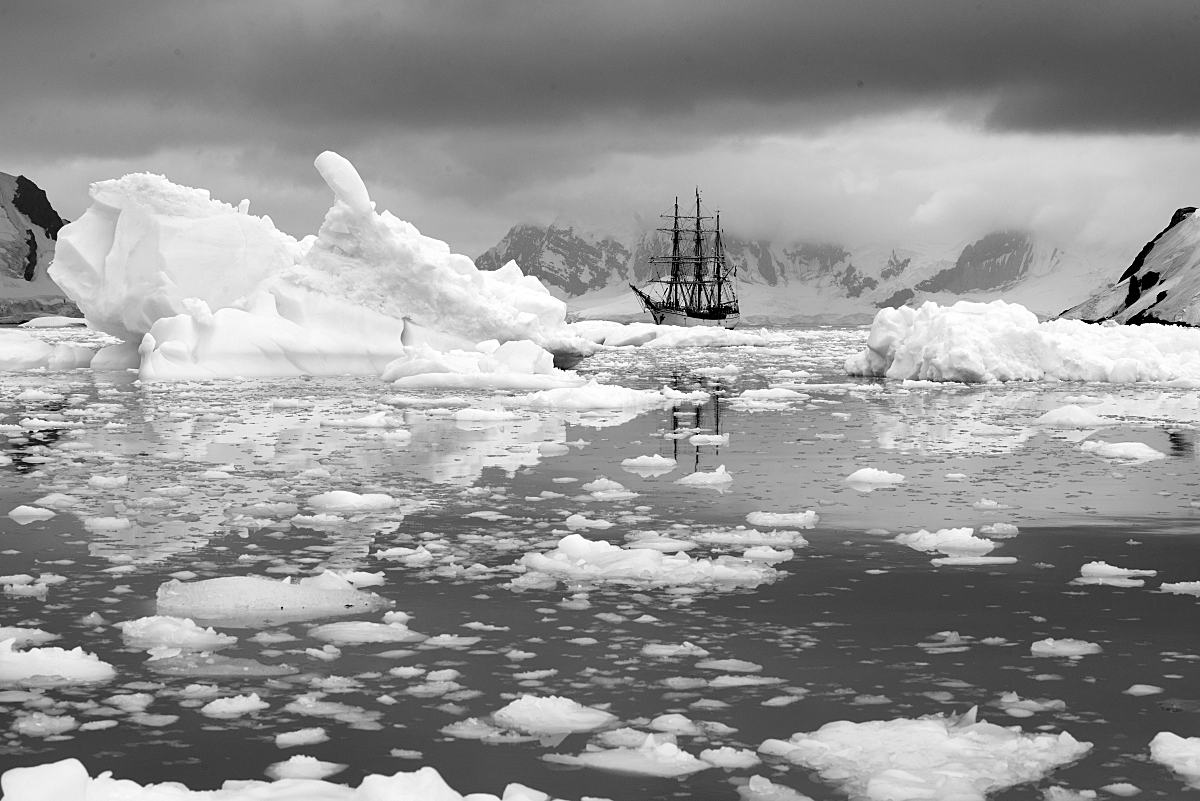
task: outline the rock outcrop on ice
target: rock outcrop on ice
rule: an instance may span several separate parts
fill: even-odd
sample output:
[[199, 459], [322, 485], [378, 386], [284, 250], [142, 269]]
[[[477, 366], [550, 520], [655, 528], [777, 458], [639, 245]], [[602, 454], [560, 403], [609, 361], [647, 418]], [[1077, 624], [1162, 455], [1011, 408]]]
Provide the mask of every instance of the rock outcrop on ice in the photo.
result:
[[1146, 244], [1113, 285], [1063, 312], [1060, 317], [1090, 322], [1114, 321], [1121, 323], [1162, 323], [1200, 325], [1200, 221], [1193, 206], [1177, 209], [1166, 228]]
[[16, 177], [0, 172], [0, 324], [17, 324], [45, 315], [79, 316], [79, 309], [47, 275], [47, 269], [53, 259], [59, 231], [66, 223], [53, 208], [43, 190], [25, 176]]
[[[262, 375], [382, 374], [390, 367], [454, 351], [491, 354], [499, 342], [528, 341], [553, 352], [586, 352], [588, 345], [565, 329], [565, 304], [551, 296], [536, 278], [523, 275], [514, 263], [493, 271], [478, 271], [472, 261], [385, 211], [378, 213], [357, 170], [340, 155], [326, 150], [314, 163], [335, 197], [317, 236], [298, 241], [276, 229], [269, 217], [250, 216], [247, 200], [235, 207], [211, 198], [208, 191], [175, 185], [162, 176], [140, 173], [91, 185], [92, 204], [81, 219], [63, 228], [51, 275], [79, 305], [92, 326], [125, 342], [99, 353], [92, 367], [138, 367], [142, 378], [155, 380]], [[532, 371], [551, 372], [549, 356], [533, 361]]]
[[[920, 304], [927, 299], [947, 303], [960, 298], [985, 301], [1000, 298], [1019, 302], [1048, 317], [1101, 283], [1101, 277], [1087, 261], [1019, 231], [996, 231], [964, 245], [913, 249], [900, 247], [850, 248], [839, 243], [814, 241], [784, 242], [746, 238], [726, 231], [725, 244], [729, 260], [737, 268], [744, 323], [788, 322], [866, 323], [878, 308]], [[520, 224], [476, 260], [481, 269], [495, 269], [513, 259], [528, 274], [538, 277], [580, 317], [592, 319], [640, 320], [641, 310], [626, 284], [648, 279], [648, 257], [668, 254], [669, 243], [661, 233], [652, 230], [626, 236], [583, 230], [577, 226], [557, 222], [548, 226]]]

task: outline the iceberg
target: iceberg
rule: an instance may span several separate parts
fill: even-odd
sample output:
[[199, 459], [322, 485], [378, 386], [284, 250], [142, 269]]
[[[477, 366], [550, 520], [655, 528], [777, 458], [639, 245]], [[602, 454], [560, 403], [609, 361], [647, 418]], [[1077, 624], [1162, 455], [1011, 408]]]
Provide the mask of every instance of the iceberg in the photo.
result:
[[[501, 343], [530, 342], [537, 353], [584, 355], [596, 347], [565, 327], [566, 306], [512, 261], [495, 272], [478, 270], [471, 260], [386, 211], [378, 212], [353, 164], [328, 150], [317, 157], [315, 166], [335, 197], [317, 235], [298, 241], [277, 229], [269, 217], [248, 214], [248, 200], [235, 207], [212, 198], [206, 190], [175, 185], [164, 176], [140, 173], [92, 184], [90, 209], [62, 229], [50, 275], [79, 305], [91, 326], [124, 342], [102, 350], [90, 361], [93, 368], [137, 367], [142, 380], [178, 380], [243, 376], [382, 375], [396, 359], [409, 366], [391, 371], [411, 376], [413, 360], [428, 351], [492, 354]], [[503, 362], [508, 372], [533, 364], [543, 375], [551, 372], [544, 362], [528, 356]], [[29, 353], [20, 358], [49, 360], [50, 355]]]
[[929, 301], [918, 307], [882, 308], [875, 317], [864, 350], [846, 359], [845, 370], [851, 375], [950, 382], [985, 383], [1016, 381], [1084, 381], [1113, 383], [1187, 381], [1200, 380], [1200, 330], [1155, 324], [1136, 326], [1092, 325], [1075, 320], [1039, 321], [1033, 313], [1022, 306], [1001, 301], [982, 303], [962, 301], [945, 307]]

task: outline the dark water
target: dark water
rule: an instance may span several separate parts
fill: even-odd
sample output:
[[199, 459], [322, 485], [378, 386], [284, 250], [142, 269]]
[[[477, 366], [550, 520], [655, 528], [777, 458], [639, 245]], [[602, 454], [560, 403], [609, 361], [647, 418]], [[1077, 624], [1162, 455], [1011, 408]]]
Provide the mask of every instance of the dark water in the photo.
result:
[[[444, 736], [442, 726], [495, 711], [520, 693], [555, 694], [608, 709], [630, 727], [672, 711], [730, 728], [678, 742], [691, 753], [722, 745], [750, 748], [837, 720], [867, 721], [967, 711], [1026, 730], [1064, 731], [1095, 744], [1091, 754], [1040, 783], [996, 794], [997, 799], [1036, 799], [1051, 784], [1082, 790], [1128, 780], [1150, 798], [1179, 798], [1185, 783], [1148, 758], [1148, 741], [1161, 730], [1194, 737], [1200, 725], [1198, 598], [1154, 592], [1160, 582], [1200, 580], [1193, 393], [1145, 386], [927, 387], [845, 379], [839, 363], [866, 335], [859, 329], [775, 331], [773, 347], [676, 351], [627, 350], [588, 359], [579, 370], [622, 385], [716, 391], [714, 402], [596, 417], [523, 408], [520, 420], [471, 425], [404, 405], [391, 388], [369, 380], [262, 381], [139, 387], [129, 377], [89, 373], [9, 374], [0, 393], [10, 465], [2, 467], [4, 511], [52, 492], [70, 493], [80, 502], [47, 521], [22, 526], [0, 516], [0, 573], [59, 574], [44, 599], [0, 595], [0, 625], [39, 626], [117, 666], [118, 678], [105, 686], [48, 689], [0, 703], [0, 769], [76, 756], [92, 769], [143, 782], [172, 780], [211, 789], [227, 778], [261, 778], [267, 766], [299, 752], [348, 766], [337, 782], [432, 764], [459, 792], [497, 792], [514, 780], [566, 798], [737, 798], [735, 784], [757, 773], [821, 800], [837, 793], [799, 767], [773, 763], [731, 771], [713, 768], [684, 779], [634, 777], [549, 764], [543, 754], [582, 752], [589, 735], [571, 735], [562, 742], [491, 745]], [[372, 589], [394, 601], [420, 633], [481, 637], [463, 648], [347, 644], [332, 662], [314, 657], [308, 622], [269, 627], [296, 640], [253, 642], [254, 630], [220, 627], [242, 639], [221, 654], [295, 667], [287, 676], [220, 678], [160, 675], [110, 624], [154, 613], [154, 592], [176, 570], [200, 576], [309, 574], [325, 566], [385, 572], [387, 583]], [[615, 524], [583, 535], [621, 543], [628, 532], [651, 530], [682, 536], [702, 527], [744, 525], [747, 512], [818, 510], [822, 520], [774, 582], [749, 589], [597, 585], [516, 592], [506, 587], [523, 552], [552, 549], [575, 511]], [[997, 523], [1021, 527], [993, 553], [1018, 559], [1014, 565], [934, 568], [930, 556], [890, 541], [897, 532]], [[1138, 465], [1111, 463], [1079, 450], [1077, 434], [1038, 428], [1035, 417], [1085, 394], [1089, 406], [1117, 422], [1092, 438], [1148, 443], [1167, 458]], [[295, 503], [330, 489], [389, 493], [403, 505], [317, 529], [255, 504]], [[645, 643], [702, 645], [714, 658], [750, 660], [780, 684], [718, 689], [669, 680], [712, 676], [689, 659], [642, 656]], [[222, 697], [256, 691], [271, 708], [230, 721], [204, 718], [182, 690], [194, 683], [218, 684]], [[118, 726], [48, 738], [21, 736], [9, 724], [34, 708]], [[1159, 571], [1141, 588], [1071, 585], [1081, 565], [1094, 561]], [[319, 424], [384, 410], [403, 416], [411, 439]], [[1100, 643], [1103, 653], [1077, 660], [1033, 657], [1029, 645], [1048, 636]], [[311, 691], [361, 710], [338, 721], [287, 712], [287, 703]], [[457, 691], [425, 698], [420, 679], [389, 675], [396, 666], [459, 671]], [[678, 458], [679, 470], [647, 479], [620, 469], [621, 458], [655, 453]], [[770, 383], [794, 386], [811, 397], [761, 409], [736, 397]], [[861, 466], [900, 472], [905, 483], [871, 492], [854, 490], [843, 479]], [[103, 700], [130, 691], [154, 695], [147, 712], [179, 719], [142, 723]], [[727, 493], [676, 484], [674, 478], [723, 464], [735, 477]], [[602, 474], [641, 494], [629, 501], [597, 501], [579, 488]], [[434, 562], [411, 567], [371, 556], [384, 548], [430, 544]], [[1006, 692], [1062, 703], [1028, 717], [1011, 717], [997, 700]], [[322, 725], [332, 739], [318, 745], [279, 750], [275, 733]], [[668, 435], [686, 428], [730, 434], [726, 447], [694, 446]], [[30, 432], [19, 420], [56, 416], [79, 426]], [[1135, 682], [1163, 687], [1158, 695], [1125, 695]], [[98, 530], [96, 518], [128, 519], [127, 529]], [[58, 399], [19, 399], [30, 387], [58, 394]], [[948, 630], [960, 633], [961, 648], [937, 647]], [[295, 409], [271, 406], [280, 397], [301, 402]], [[120, 487], [89, 479], [126, 475]], [[476, 395], [466, 401], [487, 408], [495, 399]], [[506, 630], [462, 628], [473, 621]]]

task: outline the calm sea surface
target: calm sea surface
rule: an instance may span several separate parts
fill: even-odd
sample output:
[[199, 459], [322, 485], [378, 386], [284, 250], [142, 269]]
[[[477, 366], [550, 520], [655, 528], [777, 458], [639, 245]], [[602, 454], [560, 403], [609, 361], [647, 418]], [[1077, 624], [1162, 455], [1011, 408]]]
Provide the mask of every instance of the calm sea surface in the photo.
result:
[[[494, 712], [522, 693], [563, 696], [608, 710], [634, 729], [667, 712], [722, 725], [678, 743], [690, 752], [725, 745], [747, 749], [837, 720], [867, 721], [967, 712], [1028, 731], [1064, 731], [1095, 745], [1089, 756], [1041, 781], [993, 797], [1037, 800], [1051, 784], [1084, 791], [1122, 780], [1142, 788], [1141, 798], [1178, 798], [1186, 785], [1148, 757], [1148, 741], [1160, 731], [1200, 735], [1200, 599], [1155, 591], [1160, 583], [1200, 580], [1200, 495], [1195, 434], [1200, 394], [1146, 385], [918, 385], [846, 378], [841, 363], [865, 342], [865, 328], [771, 329], [769, 347], [612, 351], [583, 361], [578, 372], [610, 384], [712, 391], [712, 401], [637, 412], [559, 412], [515, 406], [515, 420], [457, 421], [445, 410], [495, 407], [497, 395], [404, 391], [370, 379], [256, 380], [138, 386], [131, 373], [6, 373], [0, 381], [0, 421], [10, 464], [0, 467], [0, 574], [61, 575], [42, 598], [0, 594], [0, 625], [38, 626], [118, 667], [111, 684], [0, 693], [0, 769], [78, 756], [93, 772], [214, 789], [226, 778], [263, 778], [266, 767], [299, 752], [348, 766], [332, 780], [356, 784], [362, 776], [432, 765], [460, 792], [498, 792], [515, 780], [561, 797], [737, 799], [736, 786], [756, 773], [822, 800], [838, 793], [801, 768], [769, 760], [753, 769], [709, 769], [684, 779], [630, 776], [548, 763], [544, 754], [583, 752], [589, 734], [548, 742], [489, 744], [446, 736], [443, 726]], [[295, 669], [286, 675], [165, 675], [113, 625], [155, 613], [155, 590], [173, 574], [303, 576], [325, 567], [383, 572], [386, 582], [376, 587], [422, 634], [479, 638], [324, 648], [305, 621], [254, 629], [218, 628], [241, 639], [220, 654]], [[809, 510], [821, 518], [774, 581], [752, 588], [580, 585], [520, 591], [507, 587], [524, 552], [552, 550], [573, 513], [613, 525], [579, 533], [617, 543], [646, 530], [678, 537], [746, 524], [747, 513]], [[932, 556], [892, 541], [900, 533], [999, 523], [1020, 527], [990, 554], [1016, 558], [1013, 564], [935, 567]], [[715, 659], [749, 660], [776, 684], [717, 688], [692, 657], [647, 658], [644, 644], [700, 645]], [[400, 506], [322, 523], [291, 522], [313, 495], [338, 489], [389, 494]], [[270, 707], [229, 721], [204, 717], [184, 687], [215, 684], [223, 696], [256, 692]], [[50, 737], [21, 735], [14, 722], [35, 709], [117, 726]], [[1158, 572], [1140, 588], [1071, 584], [1091, 561]], [[1094, 432], [1045, 429], [1035, 419], [1070, 402], [1084, 406], [1115, 423]], [[1085, 439], [1148, 444], [1165, 457], [1140, 464], [1106, 460], [1080, 448]], [[1103, 653], [1074, 660], [1031, 656], [1030, 643], [1052, 637], [1097, 642]], [[52, 492], [78, 499], [49, 520], [19, 525], [5, 514]], [[677, 459], [675, 471], [649, 478], [621, 469], [623, 458], [655, 454]], [[902, 474], [905, 481], [868, 492], [844, 480], [863, 466]], [[725, 491], [674, 483], [682, 475], [724, 466], [734, 478]], [[316, 717], [285, 708], [298, 696], [313, 694], [344, 706], [340, 716]], [[328, 425], [387, 410], [411, 433]], [[328, 742], [277, 749], [276, 733], [324, 726]], [[598, 501], [581, 486], [604, 475], [638, 497]], [[433, 558], [408, 564], [373, 556], [383, 549], [424, 545]], [[785, 386], [804, 394], [768, 404], [738, 398], [742, 391]], [[458, 671], [453, 686], [436, 686], [399, 667]], [[105, 700], [134, 692], [153, 696], [141, 715]], [[1032, 713], [1006, 708], [1006, 692], [1046, 702]], [[689, 445], [691, 433], [728, 433], [728, 445]], [[702, 558], [741, 549], [705, 545], [689, 553]], [[1160, 687], [1157, 695], [1126, 694], [1135, 683]]]

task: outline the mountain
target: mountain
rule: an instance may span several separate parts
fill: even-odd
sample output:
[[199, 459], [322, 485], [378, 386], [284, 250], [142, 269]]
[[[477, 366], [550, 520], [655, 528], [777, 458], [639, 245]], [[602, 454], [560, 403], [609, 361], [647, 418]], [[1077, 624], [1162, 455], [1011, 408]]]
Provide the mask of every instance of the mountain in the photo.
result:
[[1061, 317], [1092, 322], [1111, 320], [1121, 323], [1144, 323], [1149, 322], [1200, 325], [1200, 218], [1192, 206], [1176, 210], [1167, 227], [1145, 245], [1115, 283], [1062, 313]]
[[81, 316], [78, 309], [48, 276], [46, 271], [53, 259], [58, 232], [66, 223], [52, 207], [43, 190], [27, 178], [0, 173], [0, 324], [12, 324], [24, 322], [35, 317], [48, 315]]
[[[743, 320], [749, 323], [868, 323], [878, 308], [934, 300], [945, 303], [958, 299], [989, 300], [1001, 297], [1019, 302], [1048, 317], [1101, 283], [1090, 263], [1018, 231], [997, 231], [972, 242], [946, 247], [851, 248], [836, 242], [802, 241], [784, 243], [738, 236], [727, 231], [724, 240], [728, 259], [737, 269]], [[615, 235], [584, 231], [575, 225], [515, 225], [506, 236], [475, 261], [483, 269], [495, 269], [514, 259], [526, 274], [537, 276], [581, 318], [638, 319], [643, 314], [627, 285], [649, 278], [648, 258], [669, 252], [669, 243], [656, 231], [645, 231], [623, 239]]]

